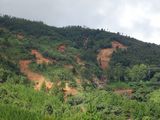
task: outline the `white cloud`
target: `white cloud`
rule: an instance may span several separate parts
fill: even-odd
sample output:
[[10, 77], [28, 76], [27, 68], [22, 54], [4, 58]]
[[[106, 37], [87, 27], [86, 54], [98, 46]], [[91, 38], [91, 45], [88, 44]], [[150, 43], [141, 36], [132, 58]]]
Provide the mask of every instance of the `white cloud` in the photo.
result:
[[0, 0], [0, 13], [2, 13], [11, 15], [24, 18], [35, 20], [40, 20], [50, 25], [58, 26], [75, 25], [84, 25], [93, 28], [103, 28], [111, 30], [109, 31], [119, 32], [123, 33], [144, 41], [149, 42], [160, 44], [159, 40], [160, 36], [160, 6], [159, 8], [160, 0]]
[[150, 15], [150, 21], [152, 26], [156, 28], [160, 28], [160, 14], [154, 14], [153, 12], [153, 15]]

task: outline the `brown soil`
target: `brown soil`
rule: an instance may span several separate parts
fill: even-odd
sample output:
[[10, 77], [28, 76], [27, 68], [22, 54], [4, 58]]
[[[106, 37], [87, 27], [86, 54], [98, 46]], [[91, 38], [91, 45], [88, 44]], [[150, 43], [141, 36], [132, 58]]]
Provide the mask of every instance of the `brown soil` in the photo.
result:
[[45, 81], [46, 90], [50, 90], [53, 86], [53, 82], [49, 81]]
[[116, 41], [113, 41], [112, 44], [112, 48], [117, 49], [127, 49], [127, 46], [125, 46], [122, 44]]
[[114, 51], [116, 51], [116, 49], [127, 49], [127, 47], [120, 43], [116, 41], [113, 41], [112, 44], [112, 48], [109, 48], [101, 49], [98, 55], [97, 56], [97, 61], [98, 61], [100, 66], [103, 70], [107, 68], [108, 68], [109, 63], [111, 58]]
[[66, 48], [66, 45], [64, 44], [60, 44], [57, 48], [58, 51], [61, 52], [65, 52]]
[[[53, 86], [53, 82], [51, 82], [48, 80], [42, 75], [38, 73], [36, 73], [34, 72], [29, 69], [29, 64], [33, 61], [29, 60], [20, 60], [19, 63], [20, 67], [20, 71], [27, 76], [27, 78], [35, 83], [34, 88], [35, 90], [39, 91], [41, 88], [43, 84], [45, 84], [46, 90], [50, 90]], [[32, 52], [31, 53], [36, 56], [36, 60], [38, 64], [47, 63], [47, 64], [52, 62], [50, 60], [45, 58], [36, 50], [32, 50]], [[67, 82], [64, 89], [63, 87], [64, 97], [65, 101], [66, 100], [68, 95], [75, 95], [79, 92], [74, 88], [70, 87], [69, 86]], [[62, 85], [61, 84], [61, 81], [59, 81], [55, 84], [58, 86]]]
[[[40, 90], [43, 84], [45, 84], [46, 90], [48, 90], [52, 88], [53, 87], [53, 83], [49, 81], [42, 75], [38, 73], [36, 73], [32, 71], [29, 69], [29, 64], [33, 61], [29, 60], [20, 60], [19, 64], [20, 66], [20, 71], [26, 75], [28, 79], [34, 82], [35, 84], [34, 86], [35, 90]], [[43, 63], [47, 64], [52, 63], [49, 59], [44, 58], [37, 50], [32, 50], [31, 53], [32, 54], [36, 56], [36, 60], [37, 64], [41, 64]]]
[[106, 69], [108, 66], [110, 60], [112, 56], [112, 54], [114, 50], [113, 48], [105, 48], [107, 49], [102, 49], [99, 53], [97, 57], [98, 62], [99, 60], [99, 65], [100, 65], [102, 69]]
[[68, 83], [66, 83], [65, 86], [65, 88], [63, 88], [64, 96], [64, 100], [66, 101], [68, 95], [73, 95], [73, 96], [77, 94], [78, 92], [75, 88], [69, 87]]
[[[31, 60], [22, 60], [18, 63], [20, 64], [20, 68], [21, 72], [25, 74], [29, 80], [33, 81], [35, 84], [34, 88], [36, 89], [34, 90], [40, 90], [41, 86], [43, 85], [45, 81], [48, 81], [44, 78], [45, 77], [37, 73], [33, 72], [29, 69], [29, 65], [31, 62]], [[46, 88], [50, 87], [49, 88], [51, 87], [47, 85], [49, 84], [46, 84]]]
[[53, 63], [53, 61], [49, 59], [43, 57], [41, 53], [40, 53], [36, 50], [32, 50], [31, 53], [33, 55], [35, 55], [36, 59], [36, 63], [39, 64], [48, 64]]
[[118, 89], [113, 92], [120, 95], [124, 95], [131, 96], [133, 92], [133, 90], [132, 89]]

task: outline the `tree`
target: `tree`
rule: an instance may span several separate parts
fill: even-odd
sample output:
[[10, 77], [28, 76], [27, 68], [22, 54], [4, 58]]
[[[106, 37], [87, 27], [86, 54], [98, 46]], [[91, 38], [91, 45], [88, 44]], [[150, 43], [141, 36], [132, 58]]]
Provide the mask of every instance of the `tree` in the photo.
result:
[[2, 68], [0, 68], [0, 82], [5, 82], [7, 80], [7, 76], [8, 78], [11, 74], [11, 72]]
[[106, 70], [107, 78], [111, 81], [116, 81], [114, 82], [118, 81], [119, 81], [119, 82], [124, 80], [124, 67], [120, 64], [119, 63], [114, 66], [109, 67], [107, 71]]
[[113, 75], [114, 81], [121, 81], [122, 78], [124, 74], [123, 73], [123, 69], [121, 65], [122, 64], [118, 64], [114, 67], [113, 71], [114, 77]]
[[126, 71], [127, 76], [128, 80], [134, 81], [138, 81], [143, 80], [146, 78], [147, 74], [147, 66], [143, 64], [139, 64], [141, 65], [134, 65], [132, 68], [128, 68]]
[[159, 73], [155, 73], [155, 74], [151, 80], [151, 81], [156, 82], [160, 81], [160, 73], [158, 72]]

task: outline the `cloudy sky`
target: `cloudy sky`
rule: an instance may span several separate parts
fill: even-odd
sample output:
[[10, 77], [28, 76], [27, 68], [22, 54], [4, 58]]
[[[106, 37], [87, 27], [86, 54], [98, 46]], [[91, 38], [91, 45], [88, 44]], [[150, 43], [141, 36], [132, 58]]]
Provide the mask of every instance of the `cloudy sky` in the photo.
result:
[[143, 41], [160, 44], [160, 0], [0, 0], [0, 13], [28, 19], [42, 21], [49, 25], [61, 27], [62, 26], [73, 25], [77, 25], [86, 26], [92, 28], [103, 28], [110, 31], [123, 33], [131, 36]]

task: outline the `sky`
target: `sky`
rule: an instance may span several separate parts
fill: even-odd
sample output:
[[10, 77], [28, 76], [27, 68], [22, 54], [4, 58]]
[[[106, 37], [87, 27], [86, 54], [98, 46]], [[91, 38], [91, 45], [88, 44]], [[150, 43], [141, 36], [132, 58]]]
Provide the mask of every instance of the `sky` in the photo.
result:
[[71, 25], [79, 25], [97, 29], [98, 28], [102, 28], [109, 31], [114, 32], [119, 32], [130, 36], [146, 42], [160, 44], [160, 9], [159, 4], [160, 6], [160, 0], [0, 0], [0, 13], [1, 15], [5, 14], [22, 18], [30, 19], [31, 20], [42, 21], [47, 24], [53, 26], [61, 27]]

